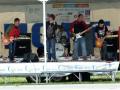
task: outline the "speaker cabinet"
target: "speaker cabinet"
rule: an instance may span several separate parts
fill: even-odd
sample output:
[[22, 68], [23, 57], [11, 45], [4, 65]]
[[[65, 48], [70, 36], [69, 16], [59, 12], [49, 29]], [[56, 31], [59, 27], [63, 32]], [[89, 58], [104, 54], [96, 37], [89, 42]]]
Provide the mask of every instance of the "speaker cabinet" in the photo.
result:
[[14, 42], [16, 42], [15, 51], [14, 57], [23, 57], [25, 55], [23, 54], [30, 53], [31, 53], [31, 40], [29, 39], [19, 39]]

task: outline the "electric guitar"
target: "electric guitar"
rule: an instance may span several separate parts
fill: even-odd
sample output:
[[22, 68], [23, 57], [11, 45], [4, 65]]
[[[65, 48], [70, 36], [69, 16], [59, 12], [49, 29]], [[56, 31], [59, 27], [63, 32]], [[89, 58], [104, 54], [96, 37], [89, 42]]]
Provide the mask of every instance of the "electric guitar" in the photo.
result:
[[103, 44], [104, 41], [106, 37], [102, 38], [97, 38], [95, 44], [96, 42], [96, 47], [98, 48], [102, 48]]
[[104, 40], [107, 38], [114, 38], [119, 36], [117, 35], [106, 35], [105, 37], [101, 38], [97, 38], [95, 44], [96, 42], [96, 47], [101, 48], [102, 48]]
[[83, 37], [82, 35], [87, 32], [91, 30], [92, 28], [96, 26], [96, 24], [95, 24], [90, 27], [81, 32], [77, 33], [78, 34], [72, 33], [72, 34], [75, 38], [76, 40]]
[[2, 35], [2, 41], [4, 45], [8, 45], [16, 39], [13, 37], [7, 37], [4, 35]]

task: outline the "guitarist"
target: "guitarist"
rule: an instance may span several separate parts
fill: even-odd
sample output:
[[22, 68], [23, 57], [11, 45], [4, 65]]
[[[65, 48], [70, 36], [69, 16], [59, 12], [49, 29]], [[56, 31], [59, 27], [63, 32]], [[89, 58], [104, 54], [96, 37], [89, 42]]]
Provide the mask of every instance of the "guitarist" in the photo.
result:
[[[104, 22], [104, 20], [100, 19], [102, 20], [99, 20], [98, 24], [95, 28], [95, 33], [96, 43], [96, 47], [101, 50], [100, 51], [101, 59], [104, 60], [105, 60], [106, 54], [107, 53], [106, 50], [106, 45], [104, 40], [106, 36], [108, 33], [108, 29]], [[97, 46], [97, 41], [100, 41], [98, 43], [102, 44], [103, 45]]]
[[[73, 49], [74, 47], [73, 52], [73, 60], [78, 60], [80, 56], [80, 46], [82, 50], [82, 56], [85, 61], [87, 58], [86, 42], [84, 37], [85, 35], [85, 33], [81, 35], [83, 37], [76, 39], [75, 38], [74, 45]], [[84, 16], [81, 14], [79, 14], [77, 18], [74, 22], [71, 23], [71, 25], [70, 29], [71, 35], [76, 35], [82, 32], [87, 29], [88, 29], [88, 26], [85, 22]]]
[[15, 18], [14, 20], [14, 24], [10, 25], [10, 26], [5, 33], [5, 37], [8, 37], [9, 41], [8, 39], [9, 43], [8, 45], [9, 47], [9, 56], [10, 62], [13, 62], [14, 60], [15, 49], [16, 41], [15, 43], [14, 39], [19, 37], [20, 33], [19, 25], [20, 23], [20, 19], [19, 18]]

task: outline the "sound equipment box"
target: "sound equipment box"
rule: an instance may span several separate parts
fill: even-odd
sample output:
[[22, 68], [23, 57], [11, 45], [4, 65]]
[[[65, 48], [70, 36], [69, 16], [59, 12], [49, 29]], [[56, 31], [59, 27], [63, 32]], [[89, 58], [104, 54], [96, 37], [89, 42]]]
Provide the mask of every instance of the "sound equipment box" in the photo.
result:
[[[118, 35], [117, 32], [113, 32], [113, 35], [110, 38], [107, 38], [105, 40], [106, 41], [106, 49], [107, 49], [106, 51], [108, 52], [106, 52], [106, 60], [108, 61], [109, 59], [110, 61], [115, 61], [115, 60], [118, 60], [118, 57], [117, 57], [117, 51], [119, 49], [119, 42], [118, 42], [119, 40], [118, 40], [118, 36], [115, 36], [115, 35]], [[115, 37], [114, 36], [115, 36]]]
[[21, 38], [18, 39], [14, 41], [16, 42], [15, 48], [15, 52], [14, 57], [23, 57], [24, 55], [24, 54], [32, 52], [31, 51], [31, 39]]

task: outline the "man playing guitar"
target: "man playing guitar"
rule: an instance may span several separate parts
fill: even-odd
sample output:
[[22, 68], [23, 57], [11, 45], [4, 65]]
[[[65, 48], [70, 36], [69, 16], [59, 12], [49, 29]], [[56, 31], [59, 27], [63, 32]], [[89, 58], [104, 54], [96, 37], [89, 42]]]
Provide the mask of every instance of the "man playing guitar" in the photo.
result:
[[106, 45], [104, 40], [106, 36], [107, 34], [108, 36], [108, 30], [107, 26], [105, 26], [104, 20], [100, 19], [102, 20], [99, 20], [98, 24], [95, 28], [95, 33], [96, 43], [96, 47], [101, 50], [100, 51], [101, 59], [104, 60], [105, 60], [106, 54]]
[[9, 56], [10, 62], [13, 62], [14, 58], [15, 50], [15, 44], [16, 46], [15, 38], [18, 38], [20, 34], [19, 23], [20, 25], [20, 19], [19, 18], [15, 18], [14, 20], [14, 24], [10, 25], [6, 32], [5, 33], [3, 37], [3, 42], [4, 44], [9, 46]]
[[90, 29], [86, 23], [85, 22], [84, 16], [81, 14], [79, 14], [77, 18], [77, 20], [75, 20], [75, 21], [71, 23], [70, 31], [74, 36], [75, 34], [76, 38], [74, 44], [73, 56], [73, 60], [78, 60], [80, 55], [80, 46], [82, 50], [82, 56], [85, 61], [87, 58], [87, 57], [86, 42], [84, 37], [85, 35], [85, 31], [86, 33], [89, 29], [90, 31]]

